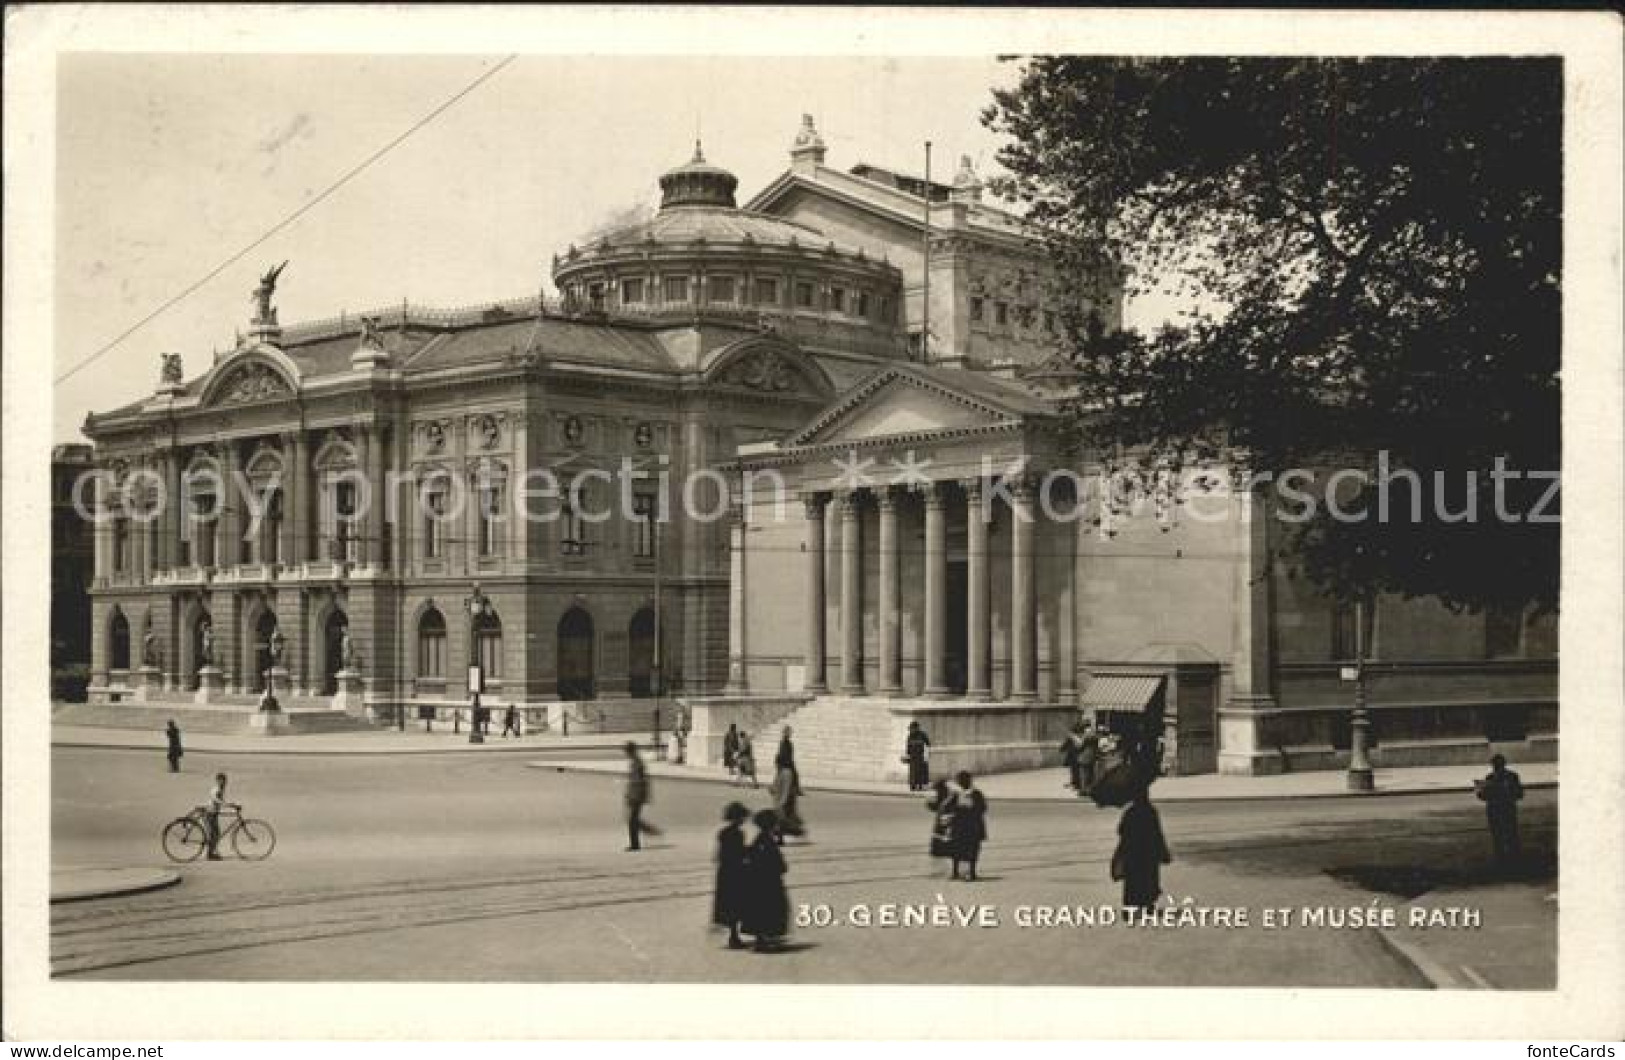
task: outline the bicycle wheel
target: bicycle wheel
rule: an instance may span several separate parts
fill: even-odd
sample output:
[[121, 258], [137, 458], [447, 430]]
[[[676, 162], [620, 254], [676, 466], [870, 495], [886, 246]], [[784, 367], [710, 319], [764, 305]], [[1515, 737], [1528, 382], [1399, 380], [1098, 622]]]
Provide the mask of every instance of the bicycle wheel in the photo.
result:
[[207, 830], [202, 823], [191, 817], [182, 817], [170, 822], [162, 832], [162, 845], [168, 858], [177, 862], [194, 862], [208, 848]]
[[271, 826], [263, 820], [244, 818], [233, 833], [232, 842], [234, 853], [240, 858], [257, 861], [263, 860], [272, 854], [276, 841], [276, 836]]

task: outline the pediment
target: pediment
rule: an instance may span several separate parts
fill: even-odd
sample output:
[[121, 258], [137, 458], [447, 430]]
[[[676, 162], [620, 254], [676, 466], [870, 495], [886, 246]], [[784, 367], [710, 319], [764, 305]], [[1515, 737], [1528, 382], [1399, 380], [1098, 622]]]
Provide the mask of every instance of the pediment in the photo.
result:
[[826, 401], [835, 389], [826, 374], [808, 354], [787, 343], [771, 339], [751, 339], [728, 347], [718, 353], [706, 373], [707, 382], [712, 385], [751, 391], [765, 396], [806, 398], [815, 401]]
[[285, 354], [271, 346], [262, 344], [234, 355], [216, 367], [204, 386], [201, 398], [203, 404], [212, 405], [248, 404], [289, 399], [297, 393], [299, 376], [298, 369]]
[[818, 417], [789, 441], [793, 445], [821, 445], [860, 442], [883, 438], [955, 433], [1007, 426], [1021, 422], [1021, 414], [901, 370], [893, 370], [860, 385]]

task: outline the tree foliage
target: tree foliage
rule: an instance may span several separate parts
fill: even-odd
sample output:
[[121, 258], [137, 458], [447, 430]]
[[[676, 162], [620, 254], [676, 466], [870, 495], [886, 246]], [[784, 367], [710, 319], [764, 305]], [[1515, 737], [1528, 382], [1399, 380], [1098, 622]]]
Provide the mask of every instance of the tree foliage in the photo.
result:
[[[1339, 521], [1325, 507], [1285, 535], [1292, 560], [1338, 597], [1381, 592], [1436, 596], [1452, 606], [1555, 606], [1558, 586], [1558, 526], [1495, 516], [1496, 457], [1512, 472], [1556, 472], [1560, 466], [1561, 62], [1543, 59], [1135, 59], [1048, 57], [1027, 60], [1018, 85], [996, 93], [983, 122], [1009, 138], [998, 156], [1009, 175], [997, 189], [1023, 205], [1063, 278], [1069, 353], [1081, 375], [1074, 422], [1091, 445], [1167, 466], [1242, 456], [1249, 472], [1280, 477], [1293, 468], [1339, 466], [1376, 474], [1379, 458], [1423, 477], [1424, 518], [1412, 521], [1409, 485], [1392, 486], [1390, 520]], [[1153, 334], [1092, 334], [1085, 306], [1099, 303], [1101, 275], [1125, 277], [1131, 298], [1159, 291], [1189, 306], [1186, 313]], [[1530, 514], [1550, 484], [1501, 476], [1504, 512]], [[1478, 489], [1475, 521], [1448, 522], [1436, 516], [1436, 472], [1450, 513], [1462, 509], [1470, 477]], [[1363, 498], [1375, 513], [1374, 482]]]

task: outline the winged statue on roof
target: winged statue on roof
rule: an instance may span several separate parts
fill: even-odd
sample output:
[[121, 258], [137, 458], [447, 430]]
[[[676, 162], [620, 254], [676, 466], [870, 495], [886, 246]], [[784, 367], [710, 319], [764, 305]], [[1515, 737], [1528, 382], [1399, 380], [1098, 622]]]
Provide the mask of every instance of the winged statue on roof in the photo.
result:
[[261, 278], [252, 296], [257, 308], [255, 321], [259, 323], [276, 323], [275, 309], [270, 304], [279, 277], [289, 262], [285, 261], [266, 272]]

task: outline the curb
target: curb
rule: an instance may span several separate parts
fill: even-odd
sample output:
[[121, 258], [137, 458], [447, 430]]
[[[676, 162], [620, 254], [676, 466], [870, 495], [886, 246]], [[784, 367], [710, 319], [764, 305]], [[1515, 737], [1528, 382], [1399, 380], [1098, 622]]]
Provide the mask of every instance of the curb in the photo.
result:
[[[1156, 796], [1156, 803], [1163, 804], [1294, 800], [1303, 799], [1357, 799], [1390, 796], [1455, 795], [1470, 794], [1472, 788], [1436, 787], [1377, 790], [1372, 792], [1327, 792]], [[891, 798], [918, 799], [921, 793], [895, 789], [875, 789], [848, 787], [805, 778], [801, 786], [804, 791], [829, 794], [862, 795]], [[601, 768], [589, 768], [578, 762], [538, 762], [525, 763], [529, 768], [550, 769], [559, 772], [619, 777], [618, 772]], [[1000, 801], [1095, 806], [1091, 801], [1072, 795], [1000, 795]], [[667, 782], [710, 784], [735, 788], [725, 777], [656, 773], [651, 771], [649, 779]], [[1525, 783], [1525, 791], [1559, 787], [1556, 780]]]
[[174, 870], [146, 869], [119, 870], [115, 869], [65, 870], [64, 875], [82, 875], [111, 874], [124, 877], [124, 881], [105, 884], [83, 884], [76, 886], [70, 883], [59, 885], [53, 881], [49, 902], [55, 904], [92, 900], [102, 898], [140, 894], [176, 886], [181, 882], [181, 875]]
[[1396, 932], [1380, 929], [1376, 934], [1393, 955], [1410, 967], [1428, 982], [1430, 988], [1437, 990], [1460, 990], [1481, 989], [1479, 985], [1458, 976], [1426, 953], [1422, 948], [1399, 938]]
[[[319, 757], [372, 757], [398, 755], [507, 754], [525, 753], [533, 755], [581, 751], [605, 751], [618, 750], [624, 741], [600, 745], [558, 746], [517, 746], [465, 745], [443, 748], [386, 748], [364, 749], [278, 747], [274, 745], [280, 738], [269, 738], [264, 748], [211, 748], [207, 746], [194, 746], [186, 748], [188, 753], [215, 755], [273, 755]], [[52, 742], [52, 748], [122, 750], [160, 752], [164, 748], [159, 744], [86, 742], [70, 739]]]

